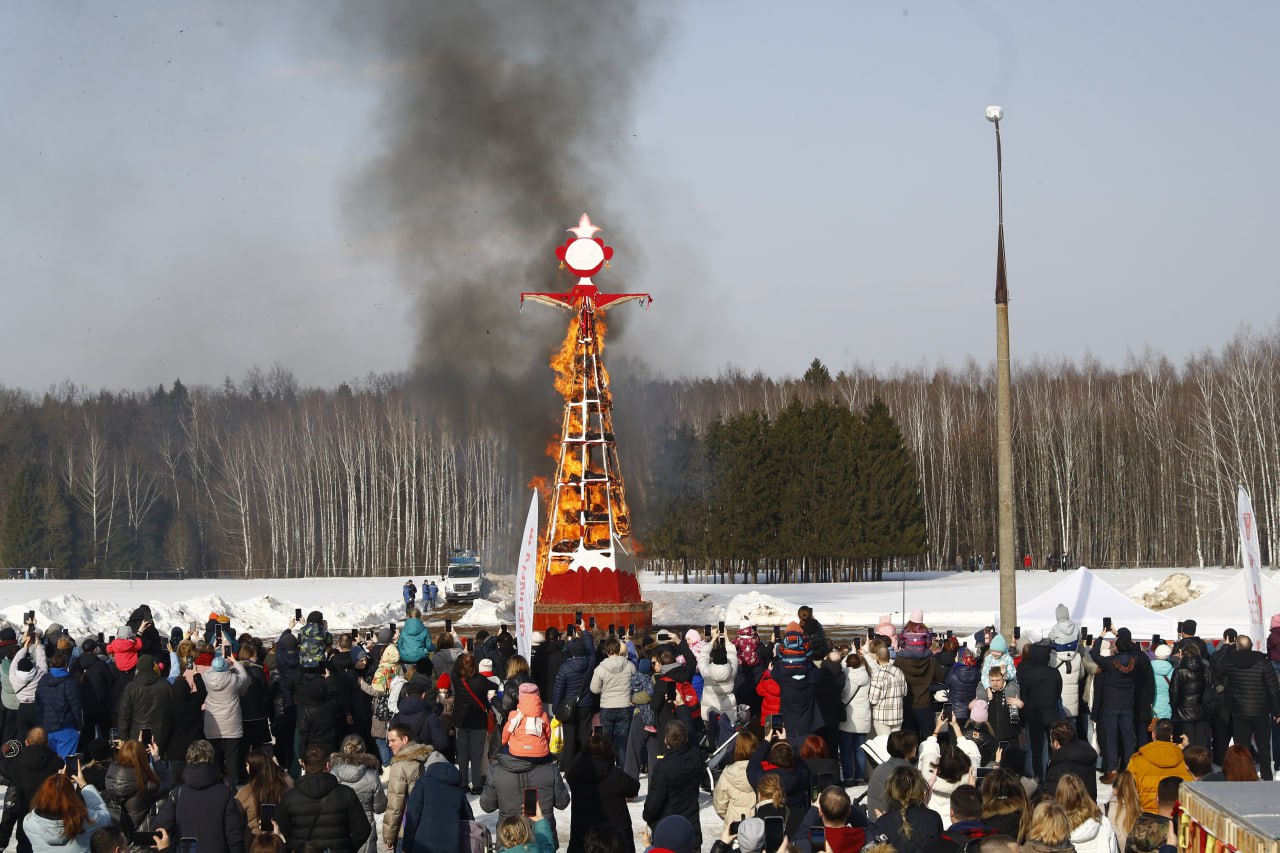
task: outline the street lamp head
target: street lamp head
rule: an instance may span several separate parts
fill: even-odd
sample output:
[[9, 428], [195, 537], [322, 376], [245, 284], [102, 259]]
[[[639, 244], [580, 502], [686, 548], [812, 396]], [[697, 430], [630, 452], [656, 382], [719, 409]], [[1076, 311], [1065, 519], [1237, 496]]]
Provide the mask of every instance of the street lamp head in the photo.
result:
[[986, 108], [986, 118], [992, 122], [997, 122], [1003, 119], [1003, 111], [1002, 107], [993, 105]]

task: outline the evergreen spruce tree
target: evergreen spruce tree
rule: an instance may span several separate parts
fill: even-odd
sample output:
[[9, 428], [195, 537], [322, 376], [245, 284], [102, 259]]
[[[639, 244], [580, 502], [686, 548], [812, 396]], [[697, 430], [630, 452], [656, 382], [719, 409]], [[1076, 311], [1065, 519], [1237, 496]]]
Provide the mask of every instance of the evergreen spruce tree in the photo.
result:
[[50, 477], [45, 479], [41, 491], [41, 501], [44, 518], [44, 534], [41, 546], [42, 560], [41, 564], [56, 569], [61, 569], [73, 574], [77, 572], [78, 566], [75, 561], [76, 545], [72, 510], [67, 499], [56, 480]]
[[39, 472], [35, 465], [27, 463], [18, 471], [5, 514], [2, 541], [3, 560], [6, 566], [23, 568], [43, 565], [41, 546], [44, 535], [43, 515], [39, 491]]
[[877, 396], [864, 413], [866, 444], [861, 467], [860, 500], [865, 533], [865, 553], [880, 570], [886, 558], [918, 555], [925, 552], [927, 545], [923, 503], [914, 465], [898, 425], [886, 405]]

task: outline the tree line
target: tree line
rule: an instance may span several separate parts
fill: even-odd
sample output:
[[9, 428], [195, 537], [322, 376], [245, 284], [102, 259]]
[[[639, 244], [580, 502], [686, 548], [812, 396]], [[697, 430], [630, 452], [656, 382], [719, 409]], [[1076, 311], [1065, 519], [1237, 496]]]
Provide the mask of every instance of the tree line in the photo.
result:
[[[512, 567], [531, 477], [549, 474], [553, 463], [530, 445], [531, 422], [483, 417], [484, 405], [449, 418], [405, 376], [374, 376], [333, 389], [304, 389], [280, 367], [209, 387], [168, 386], [128, 392], [93, 392], [67, 384], [40, 394], [0, 387], [0, 562], [12, 566], [49, 566], [80, 576], [184, 568], [190, 573], [229, 576], [294, 576], [341, 573], [392, 575], [436, 570], [450, 547], [478, 546], [496, 571]], [[642, 559], [686, 562], [695, 572], [748, 571], [754, 558], [761, 581], [784, 575], [840, 579], [882, 560], [915, 554], [912, 536], [885, 554], [866, 524], [856, 490], [871, 474], [859, 465], [875, 400], [897, 427], [916, 482], [924, 532], [919, 565], [946, 566], [973, 553], [991, 554], [996, 544], [994, 373], [990, 365], [904, 369], [881, 374], [857, 366], [832, 374], [818, 362], [803, 377], [780, 379], [728, 370], [715, 377], [670, 379], [649, 375], [640, 365], [612, 364], [615, 429]], [[1264, 562], [1271, 564], [1280, 512], [1280, 329], [1262, 334], [1241, 332], [1218, 351], [1201, 353], [1179, 365], [1148, 351], [1116, 369], [1094, 361], [1014, 363], [1015, 531], [1018, 551], [1090, 566], [1237, 564], [1236, 484], [1249, 488], [1257, 514]], [[530, 412], [537, 424], [560, 410], [547, 377], [546, 411]]]

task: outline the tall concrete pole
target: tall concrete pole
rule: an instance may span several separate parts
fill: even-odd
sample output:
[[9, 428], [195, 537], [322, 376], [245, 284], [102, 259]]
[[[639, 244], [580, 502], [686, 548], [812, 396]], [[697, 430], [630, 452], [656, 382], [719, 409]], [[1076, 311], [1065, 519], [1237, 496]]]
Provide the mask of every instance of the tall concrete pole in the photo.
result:
[[1008, 303], [1003, 222], [1002, 165], [1000, 123], [1003, 113], [1001, 107], [988, 107], [986, 115], [995, 127], [997, 163], [998, 239], [995, 298], [996, 308], [997, 377], [996, 404], [998, 503], [998, 543], [1000, 570], [1000, 630], [1013, 649], [1014, 645], [1014, 630], [1017, 620], [1016, 575], [1018, 563], [1014, 546], [1011, 373]]

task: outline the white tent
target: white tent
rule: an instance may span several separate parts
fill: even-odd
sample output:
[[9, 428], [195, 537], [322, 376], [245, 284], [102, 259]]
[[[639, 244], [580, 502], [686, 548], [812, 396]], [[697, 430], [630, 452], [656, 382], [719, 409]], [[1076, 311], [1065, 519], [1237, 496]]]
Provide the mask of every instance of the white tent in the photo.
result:
[[[1227, 627], [1245, 633], [1249, 631], [1250, 616], [1245, 592], [1244, 570], [1238, 570], [1228, 578], [1196, 599], [1162, 612], [1175, 622], [1193, 618], [1197, 623], [1197, 634], [1203, 638], [1220, 638]], [[1265, 630], [1272, 614], [1280, 610], [1280, 579], [1273, 573], [1261, 573], [1264, 625]]]
[[1017, 609], [1019, 625], [1024, 633], [1030, 630], [1044, 637], [1057, 621], [1055, 610], [1059, 604], [1065, 605], [1077, 626], [1087, 628], [1090, 634], [1097, 635], [1101, 630], [1103, 617], [1111, 617], [1114, 628], [1128, 627], [1136, 640], [1149, 639], [1151, 635], [1158, 633], [1165, 637], [1176, 637], [1176, 624], [1179, 618], [1153, 611], [1135, 602], [1085, 567], [1065, 572], [1063, 579], [1057, 585], [1026, 602], [1020, 602]]

